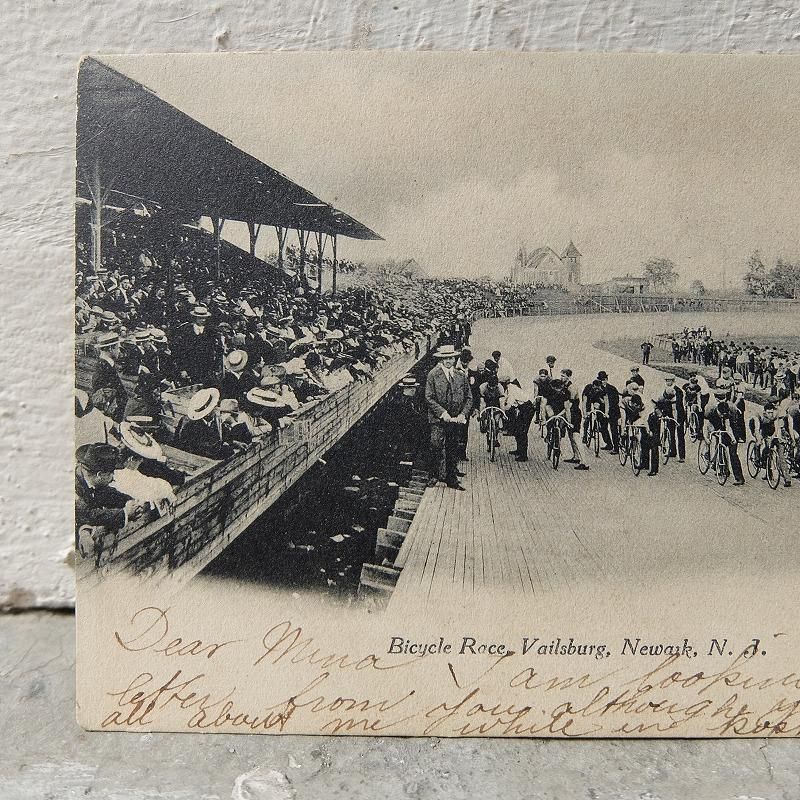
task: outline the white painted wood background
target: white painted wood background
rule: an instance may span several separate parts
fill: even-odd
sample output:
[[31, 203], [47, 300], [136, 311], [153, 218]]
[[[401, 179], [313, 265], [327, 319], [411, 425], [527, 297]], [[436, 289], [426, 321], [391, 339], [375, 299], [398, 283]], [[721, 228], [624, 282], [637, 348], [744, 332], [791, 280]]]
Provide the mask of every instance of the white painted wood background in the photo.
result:
[[174, 0], [4, 0], [3, 94], [0, 100], [0, 242], [3, 272], [0, 364], [0, 439], [3, 457], [0, 478], [0, 607], [72, 606], [74, 597], [72, 574], [65, 561], [72, 539], [72, 301], [73, 171], [75, 77], [78, 58], [86, 53], [350, 48], [645, 51], [696, 52], [800, 52], [800, 7], [792, 4], [711, 0], [692, 3], [660, 0], [527, 2], [480, 0], [439, 2], [416, 0], [270, 0], [209, 3]]

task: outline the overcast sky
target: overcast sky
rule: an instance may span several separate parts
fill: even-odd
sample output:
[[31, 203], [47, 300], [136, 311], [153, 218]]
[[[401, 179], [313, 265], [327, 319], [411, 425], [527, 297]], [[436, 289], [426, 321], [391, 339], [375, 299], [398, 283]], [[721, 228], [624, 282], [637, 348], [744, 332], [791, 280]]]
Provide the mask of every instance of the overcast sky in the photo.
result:
[[414, 257], [434, 275], [506, 275], [520, 243], [551, 246], [560, 253], [571, 237], [582, 253], [586, 277], [597, 280], [639, 270], [651, 255], [673, 258], [683, 279], [701, 278], [708, 286], [719, 286], [725, 263], [729, 286], [739, 279], [745, 258], [757, 247], [769, 258], [800, 259], [800, 59], [789, 56], [720, 57], [353, 53], [319, 54], [281, 53], [260, 55], [113, 56], [101, 59], [155, 91], [164, 99], [232, 140], [237, 145], [380, 233], [386, 242], [341, 242], [344, 258]]

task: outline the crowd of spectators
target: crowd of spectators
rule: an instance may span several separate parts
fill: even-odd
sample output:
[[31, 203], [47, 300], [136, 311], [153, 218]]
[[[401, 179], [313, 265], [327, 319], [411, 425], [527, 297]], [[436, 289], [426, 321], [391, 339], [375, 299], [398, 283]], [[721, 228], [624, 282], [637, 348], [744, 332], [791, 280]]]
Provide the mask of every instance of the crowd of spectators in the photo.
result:
[[686, 328], [681, 332], [670, 336], [670, 344], [674, 363], [691, 363], [717, 367], [720, 377], [726, 367], [736, 376], [753, 387], [767, 391], [779, 401], [789, 397], [800, 381], [800, 353], [775, 345], [759, 345], [752, 341], [736, 341], [732, 338], [714, 338], [708, 326], [701, 326], [697, 328]]
[[[133, 220], [104, 244], [103, 267], [92, 271], [86, 261], [87, 248], [79, 243], [75, 315], [80, 389], [76, 390], [76, 528], [79, 551], [98, 553], [97, 540], [145, 514], [165, 513], [175, 501], [175, 491], [189, 472], [164, 455], [170, 446], [201, 459], [225, 460], [292, 424], [304, 407], [356, 381], [369, 381], [382, 364], [400, 352], [420, 354], [421, 345], [445, 336], [460, 343], [468, 343], [473, 309], [481, 304], [482, 292], [477, 286], [465, 292], [460, 282], [415, 280], [349, 288], [333, 296], [303, 289], [297, 276], [277, 270], [228, 244], [217, 271], [213, 238], [203, 232], [182, 227], [168, 229], [169, 249], [155, 236], [153, 224]], [[157, 253], [169, 252], [169, 264], [160, 263]], [[237, 252], [227, 259], [228, 247]]]

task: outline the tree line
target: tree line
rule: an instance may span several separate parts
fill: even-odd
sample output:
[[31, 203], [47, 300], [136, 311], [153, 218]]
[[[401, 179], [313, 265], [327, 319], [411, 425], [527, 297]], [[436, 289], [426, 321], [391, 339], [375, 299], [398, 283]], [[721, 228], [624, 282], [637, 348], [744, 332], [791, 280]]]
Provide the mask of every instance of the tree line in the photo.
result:
[[800, 295], [800, 264], [792, 264], [779, 257], [772, 268], [768, 269], [759, 251], [755, 251], [748, 259], [746, 263], [746, 270], [743, 280], [747, 294], [763, 297], [792, 298]]

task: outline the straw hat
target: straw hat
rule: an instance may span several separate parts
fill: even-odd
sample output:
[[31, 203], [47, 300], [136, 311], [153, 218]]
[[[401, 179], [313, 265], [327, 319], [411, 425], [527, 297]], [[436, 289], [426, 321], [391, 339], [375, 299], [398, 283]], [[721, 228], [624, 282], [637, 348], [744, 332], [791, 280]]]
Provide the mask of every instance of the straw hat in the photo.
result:
[[191, 420], [198, 420], [203, 419], [213, 412], [217, 408], [220, 398], [219, 390], [215, 388], [205, 388], [196, 392], [190, 399], [187, 405], [187, 410], [186, 415]]
[[120, 437], [123, 444], [134, 453], [146, 459], [162, 462], [166, 460], [159, 443], [154, 440], [152, 436], [139, 428], [127, 421], [120, 423]]
[[156, 328], [150, 328], [149, 331], [150, 337], [152, 341], [160, 343], [168, 343], [167, 337], [165, 333], [162, 329]]
[[434, 353], [434, 357], [439, 359], [448, 358], [456, 358], [459, 354], [452, 345], [443, 345], [438, 348]]
[[99, 335], [96, 341], [96, 347], [99, 349], [110, 349], [120, 344], [120, 338], [118, 333], [112, 332], [107, 332]]
[[280, 396], [276, 392], [257, 387], [250, 390], [246, 396], [247, 400], [256, 405], [264, 407], [273, 408], [283, 407], [286, 405]]
[[192, 308], [191, 313], [191, 317], [199, 319], [207, 319], [211, 317], [211, 314], [206, 306], [202, 305], [197, 305]]
[[225, 356], [225, 362], [226, 368], [233, 372], [237, 373], [242, 371], [246, 368], [248, 361], [248, 355], [246, 351], [237, 349], [232, 351]]

